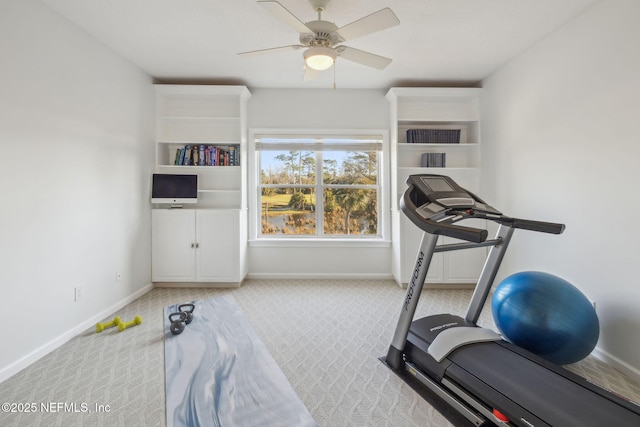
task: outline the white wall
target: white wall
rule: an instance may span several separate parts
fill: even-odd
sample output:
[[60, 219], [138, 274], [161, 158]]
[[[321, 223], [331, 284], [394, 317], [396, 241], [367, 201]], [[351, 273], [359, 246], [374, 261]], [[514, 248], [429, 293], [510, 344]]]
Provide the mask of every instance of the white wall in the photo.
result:
[[638, 259], [640, 235], [635, 216], [640, 209], [640, 133], [638, 127], [640, 116], [640, 27], [637, 22], [640, 12], [640, 2], [633, 0], [603, 0], [490, 76], [483, 83], [483, 197], [510, 215], [567, 223], [564, 235], [552, 236], [526, 232], [516, 233], [500, 273], [500, 277], [520, 270], [542, 270], [557, 274], [573, 283], [597, 304], [601, 333], [596, 353], [636, 376], [640, 374], [640, 354], [638, 347], [640, 324], [640, 272]]
[[[94, 322], [110, 314], [120, 304], [145, 290], [150, 281], [150, 179], [153, 162], [153, 89], [150, 77], [35, 0], [3, 1], [0, 5], [0, 146], [1, 163], [0, 172], [0, 291], [4, 326], [0, 330], [0, 381], [8, 377]], [[81, 301], [74, 302], [75, 286], [82, 286]], [[120, 282], [115, 280], [116, 271], [121, 273]]]
[[[389, 107], [382, 90], [312, 89], [303, 90], [291, 89], [252, 89], [252, 97], [249, 101], [248, 110], [248, 128], [304, 129], [389, 129]], [[250, 277], [360, 277], [391, 278], [391, 263], [390, 248], [389, 244], [379, 247], [358, 247], [335, 244], [320, 247], [300, 246], [284, 246], [280, 244], [276, 246], [250, 246], [248, 255], [249, 273]]]

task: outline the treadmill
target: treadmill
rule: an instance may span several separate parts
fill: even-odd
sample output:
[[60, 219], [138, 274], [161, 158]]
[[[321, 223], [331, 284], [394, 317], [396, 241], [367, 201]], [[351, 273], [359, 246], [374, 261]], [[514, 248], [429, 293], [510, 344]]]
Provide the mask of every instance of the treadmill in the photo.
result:
[[[410, 176], [407, 180], [408, 187], [399, 203], [403, 213], [424, 232], [413, 273], [410, 279], [395, 332], [387, 354], [382, 360], [402, 377], [406, 375], [440, 398], [474, 426], [489, 425], [535, 427], [549, 426], [566, 427], [640, 426], [640, 405], [600, 387], [567, 370], [504, 340], [494, 331], [477, 326], [477, 321], [489, 295], [492, 285], [513, 233], [517, 229], [556, 234], [564, 232], [565, 225], [507, 217], [475, 195], [461, 187], [448, 176], [422, 174]], [[414, 315], [433, 253], [479, 247], [491, 247], [464, 318], [450, 314], [439, 314], [413, 320]], [[456, 224], [468, 218], [479, 218], [499, 224], [495, 238], [488, 241], [486, 230]], [[436, 245], [439, 236], [448, 236], [466, 241], [462, 243]]]

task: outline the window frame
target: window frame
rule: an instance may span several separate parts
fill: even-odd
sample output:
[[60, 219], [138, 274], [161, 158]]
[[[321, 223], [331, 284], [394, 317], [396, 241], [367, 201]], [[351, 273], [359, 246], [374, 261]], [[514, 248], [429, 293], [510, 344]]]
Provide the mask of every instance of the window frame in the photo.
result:
[[[389, 138], [387, 129], [293, 129], [251, 128], [248, 134], [248, 196], [249, 244], [253, 246], [293, 246], [298, 247], [343, 246], [365, 247], [388, 246], [390, 242], [389, 230], [390, 216], [390, 209], [388, 197]], [[260, 164], [260, 144], [257, 139], [271, 136], [275, 138], [294, 138], [315, 139], [314, 143], [310, 142], [304, 151], [313, 151], [315, 155], [316, 179], [314, 184], [282, 184], [283, 187], [314, 187], [318, 193], [316, 195], [316, 233], [312, 235], [264, 235], [260, 233], [262, 209], [261, 201]], [[358, 188], [377, 189], [378, 219], [376, 235], [325, 234], [323, 224], [324, 189], [340, 187], [340, 184], [327, 184], [322, 182], [323, 150], [328, 151], [334, 146], [341, 151], [358, 151], [345, 149], [351, 146], [336, 143], [324, 144], [318, 141], [340, 137], [349, 138], [372, 136], [381, 141], [381, 147], [378, 151], [378, 185], [345, 185], [350, 188]], [[279, 147], [286, 146], [282, 144], [273, 144]], [[359, 144], [353, 144], [353, 148], [357, 148]], [[300, 146], [294, 143], [291, 148]]]

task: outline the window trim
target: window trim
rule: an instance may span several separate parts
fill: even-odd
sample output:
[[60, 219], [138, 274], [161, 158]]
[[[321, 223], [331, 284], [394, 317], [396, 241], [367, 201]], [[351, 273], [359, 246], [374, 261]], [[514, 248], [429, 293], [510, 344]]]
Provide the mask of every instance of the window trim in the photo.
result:
[[[329, 247], [377, 247], [390, 245], [390, 213], [389, 192], [389, 138], [387, 129], [314, 129], [250, 128], [248, 138], [248, 176], [247, 195], [248, 199], [249, 243], [252, 246]], [[259, 235], [260, 218], [258, 193], [260, 172], [259, 167], [259, 157], [260, 151], [257, 147], [256, 140], [257, 135], [271, 135], [275, 137], [300, 136], [324, 138], [334, 136], [351, 136], [376, 135], [382, 140], [381, 155], [379, 166], [378, 188], [379, 220], [379, 232], [376, 236], [366, 235], [359, 235], [355, 237], [346, 237], [342, 235], [279, 236], [263, 236]], [[319, 148], [311, 144], [309, 148], [315, 151]]]

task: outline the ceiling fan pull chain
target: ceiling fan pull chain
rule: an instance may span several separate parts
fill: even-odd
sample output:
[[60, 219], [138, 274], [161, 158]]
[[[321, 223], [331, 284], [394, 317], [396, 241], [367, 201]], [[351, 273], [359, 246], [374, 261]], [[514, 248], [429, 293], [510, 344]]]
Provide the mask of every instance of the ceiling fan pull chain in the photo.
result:
[[335, 91], [336, 87], [336, 62], [334, 59], [333, 70], [333, 88]]

